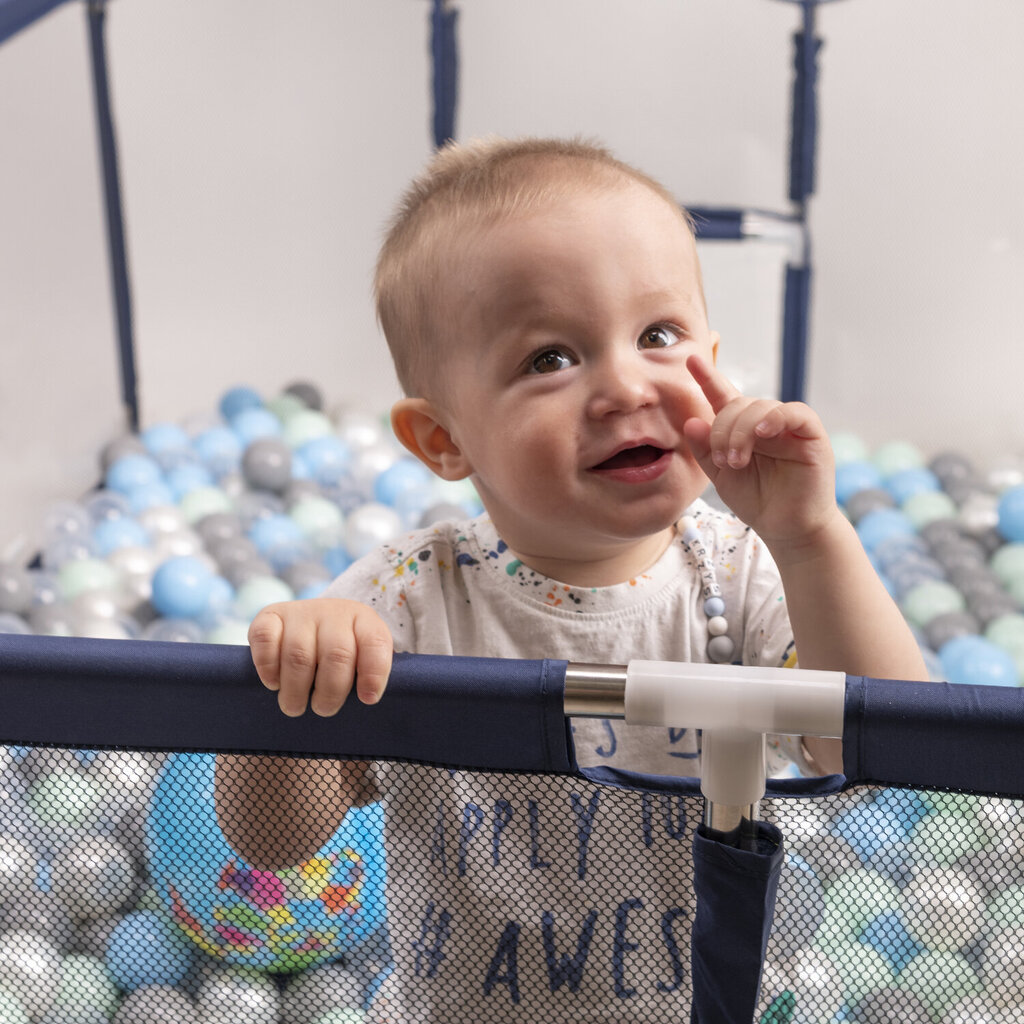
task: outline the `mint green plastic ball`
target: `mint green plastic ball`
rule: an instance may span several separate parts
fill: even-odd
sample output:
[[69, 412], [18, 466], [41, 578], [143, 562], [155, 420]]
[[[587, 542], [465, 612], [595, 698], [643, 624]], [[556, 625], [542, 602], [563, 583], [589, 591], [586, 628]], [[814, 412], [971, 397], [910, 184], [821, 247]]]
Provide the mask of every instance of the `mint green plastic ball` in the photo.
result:
[[978, 975], [967, 960], [957, 953], [943, 952], [924, 952], [909, 962], [898, 975], [898, 985], [918, 998], [928, 1009], [936, 1021], [940, 1020], [947, 1009], [962, 999], [980, 992], [983, 986]]
[[234, 610], [239, 619], [250, 622], [266, 606], [274, 603], [293, 600], [294, 594], [285, 582], [276, 577], [266, 576], [256, 576], [246, 582], [238, 589], [235, 600]]
[[910, 840], [911, 850], [920, 855], [923, 862], [940, 867], [949, 866], [962, 856], [990, 846], [993, 838], [979, 821], [947, 814], [936, 814], [922, 820], [915, 827]]
[[328, 416], [322, 413], [307, 409], [297, 412], [288, 419], [283, 428], [283, 438], [287, 444], [296, 449], [308, 441], [331, 434], [334, 428]]
[[179, 508], [188, 524], [193, 524], [198, 522], [207, 515], [231, 512], [233, 505], [230, 497], [222, 488], [211, 486], [204, 486], [193, 489], [183, 496], [179, 503]]
[[322, 548], [334, 546], [341, 543], [344, 526], [344, 517], [337, 504], [326, 498], [313, 496], [300, 499], [291, 509], [289, 513], [292, 519], [311, 542]]
[[834, 939], [844, 933], [849, 937], [856, 935], [868, 922], [884, 913], [898, 909], [900, 902], [899, 889], [889, 878], [879, 872], [866, 869], [856, 869], [842, 875], [825, 890], [826, 917], [822, 927], [824, 932]]
[[1003, 584], [1007, 585], [1016, 580], [1024, 579], [1024, 543], [1016, 542], [1006, 544], [997, 549], [990, 560], [990, 567]]
[[288, 393], [281, 393], [265, 402], [265, 407], [278, 417], [282, 424], [286, 425], [294, 416], [308, 410], [308, 406], [296, 395]]
[[88, 591], [101, 590], [110, 590], [116, 588], [118, 581], [117, 571], [104, 560], [90, 558], [68, 560], [58, 570], [58, 585], [65, 600], [70, 601], [79, 595]]
[[924, 464], [924, 458], [919, 448], [910, 442], [897, 440], [883, 444], [871, 455], [871, 460], [883, 475], [887, 477], [907, 469], [918, 468]]
[[901, 606], [906, 618], [915, 626], [923, 628], [936, 617], [943, 613], [966, 611], [966, 602], [962, 593], [954, 585], [943, 581], [932, 580], [923, 582], [909, 590], [902, 599]]
[[81, 774], [71, 771], [55, 771], [51, 774], [40, 777], [31, 787], [28, 796], [28, 804], [41, 823], [75, 829], [90, 824], [96, 819], [105, 795], [105, 790]]
[[915, 527], [919, 530], [930, 522], [954, 517], [957, 513], [957, 506], [947, 494], [941, 491], [922, 491], [911, 496], [902, 504], [902, 511], [911, 521]]
[[60, 984], [56, 1003], [71, 1010], [80, 1006], [98, 1008], [109, 1017], [113, 1016], [120, 1002], [120, 993], [104, 961], [97, 956], [71, 953], [62, 960], [60, 968]]
[[844, 1001], [853, 1005], [869, 993], [892, 985], [895, 980], [895, 975], [887, 958], [871, 947], [857, 942], [852, 942], [829, 949], [829, 954], [841, 979]]
[[1024, 928], [1024, 885], [1018, 884], [1003, 889], [995, 895], [985, 904], [984, 913], [984, 919], [987, 926], [993, 931], [1011, 928], [1017, 929]]
[[838, 432], [830, 435], [830, 440], [836, 465], [852, 462], [866, 461], [869, 456], [869, 450], [867, 444], [859, 436], [846, 432]]

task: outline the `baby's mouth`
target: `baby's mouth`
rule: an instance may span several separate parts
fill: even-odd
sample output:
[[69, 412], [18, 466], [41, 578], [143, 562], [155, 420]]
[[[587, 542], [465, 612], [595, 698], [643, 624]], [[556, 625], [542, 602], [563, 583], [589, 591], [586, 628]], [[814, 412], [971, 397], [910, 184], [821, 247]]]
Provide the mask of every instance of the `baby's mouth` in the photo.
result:
[[622, 450], [592, 468], [596, 470], [631, 468], [648, 465], [655, 462], [665, 454], [666, 450], [646, 444]]

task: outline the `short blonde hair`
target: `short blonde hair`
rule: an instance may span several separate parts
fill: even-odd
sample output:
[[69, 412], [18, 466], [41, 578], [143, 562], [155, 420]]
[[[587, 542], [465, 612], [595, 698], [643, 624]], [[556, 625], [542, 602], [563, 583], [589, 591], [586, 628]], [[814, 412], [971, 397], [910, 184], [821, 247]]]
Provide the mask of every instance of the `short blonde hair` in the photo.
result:
[[678, 211], [684, 227], [693, 235], [693, 222], [665, 187], [641, 171], [617, 159], [603, 145], [582, 139], [530, 138], [514, 140], [490, 137], [463, 144], [450, 143], [441, 149], [407, 189], [390, 224], [378, 257], [374, 285], [378, 320], [386, 338], [402, 388], [407, 396], [422, 396], [425, 389], [441, 387], [435, 368], [444, 329], [444, 299], [451, 272], [451, 255], [464, 235], [508, 218], [530, 212], [559, 197], [583, 188], [608, 189], [632, 181], [647, 187]]

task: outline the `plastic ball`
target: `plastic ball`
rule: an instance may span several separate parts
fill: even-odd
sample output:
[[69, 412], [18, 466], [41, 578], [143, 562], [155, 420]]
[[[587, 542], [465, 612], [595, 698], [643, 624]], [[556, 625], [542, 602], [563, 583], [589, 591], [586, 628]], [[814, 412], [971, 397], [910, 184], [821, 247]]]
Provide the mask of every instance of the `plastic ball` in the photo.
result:
[[938, 493], [941, 489], [940, 481], [930, 470], [921, 466], [902, 469], [885, 478], [884, 485], [885, 489], [892, 495], [896, 503], [902, 506], [910, 498], [923, 493]]
[[399, 535], [402, 529], [401, 520], [395, 511], [387, 506], [376, 503], [369, 503], [354, 510], [349, 516], [345, 525], [344, 542], [349, 554], [355, 559], [359, 558], [380, 546], [389, 543]]
[[58, 575], [58, 584], [63, 597], [69, 601], [83, 593], [95, 590], [112, 590], [118, 583], [116, 572], [107, 562], [94, 558], [87, 558], [67, 562], [61, 566]]
[[327, 433], [309, 438], [297, 448], [296, 458], [301, 461], [310, 479], [323, 486], [336, 485], [347, 476], [351, 464], [352, 456], [350, 448], [342, 439], [331, 433]]
[[176, 985], [184, 979], [192, 965], [192, 948], [177, 930], [154, 912], [145, 910], [128, 913], [113, 929], [107, 944], [106, 963], [117, 984], [127, 992], [149, 985]]
[[977, 472], [973, 462], [960, 452], [942, 452], [932, 458], [927, 464], [934, 474], [945, 484], [951, 481], [964, 480], [972, 482], [977, 479]]
[[142, 488], [162, 481], [162, 471], [155, 459], [148, 455], [130, 454], [121, 457], [106, 470], [105, 483], [107, 488], [127, 496]]
[[178, 505], [184, 521], [188, 524], [194, 524], [211, 515], [218, 514], [231, 514], [233, 503], [229, 495], [219, 486], [206, 485], [194, 488], [180, 498]]
[[273, 514], [258, 519], [253, 523], [248, 532], [249, 538], [263, 557], [268, 557], [270, 552], [279, 546], [301, 544], [305, 539], [301, 527], [290, 516], [282, 514]]
[[240, 620], [251, 621], [265, 607], [271, 604], [291, 600], [295, 597], [290, 587], [282, 580], [272, 575], [257, 575], [240, 584], [236, 593], [234, 612]]
[[415, 459], [402, 457], [385, 469], [374, 481], [374, 499], [385, 505], [395, 506], [403, 493], [412, 490], [422, 491], [433, 479], [433, 474], [421, 463]]
[[56, 853], [53, 861], [51, 883], [54, 894], [75, 919], [90, 920], [112, 915], [124, 907], [135, 888], [136, 879], [132, 862], [126, 851], [118, 844], [103, 836], [88, 836]]
[[176, 452], [187, 450], [190, 446], [190, 439], [184, 429], [174, 422], [161, 422], [153, 425], [141, 432], [140, 438], [148, 452], [154, 455], [166, 452]]
[[307, 862], [279, 872], [257, 871], [243, 863], [226, 842], [217, 822], [213, 796], [215, 760], [212, 755], [176, 754], [169, 759], [158, 782], [147, 827], [151, 872], [155, 886], [181, 932], [201, 950], [223, 962], [274, 972], [288, 972], [332, 960], [372, 938], [385, 919], [382, 811], [379, 804], [350, 809], [336, 834]]
[[950, 584], [942, 581], [926, 581], [914, 587], [904, 595], [901, 601], [901, 607], [908, 621], [919, 628], [923, 628], [939, 615], [955, 612], [962, 612], [966, 610], [966, 602], [960, 591]]
[[291, 394], [282, 393], [266, 401], [266, 408], [279, 418], [282, 424], [286, 424], [291, 417], [309, 408], [299, 397]]
[[230, 421], [246, 410], [259, 409], [263, 406], [262, 396], [255, 389], [245, 386], [236, 386], [225, 392], [220, 398], [217, 408], [224, 419]]
[[0, 612], [0, 633], [9, 634], [29, 635], [34, 631], [26, 620], [21, 616], [6, 612]]
[[14, 998], [32, 1018], [38, 1019], [51, 1010], [57, 1002], [60, 980], [59, 968], [60, 962], [59, 952], [54, 945], [42, 936], [30, 931], [13, 931], [0, 936], [0, 989]]
[[911, 496], [902, 504], [902, 510], [918, 530], [932, 522], [949, 518], [957, 514], [957, 509], [955, 504], [949, 496], [940, 491], [922, 491]]
[[776, 906], [770, 941], [770, 945], [773, 955], [786, 959], [810, 944], [825, 915], [824, 889], [821, 882], [809, 864], [798, 856], [788, 855], [785, 861], [777, 893]]
[[865, 928], [858, 940], [885, 957], [894, 972], [898, 974], [908, 962], [925, 950], [907, 931], [900, 914], [888, 912], [873, 919]]
[[65, 1018], [74, 1016], [81, 1011], [90, 1009], [100, 1011], [100, 1020], [109, 1020], [116, 1010], [120, 1001], [120, 994], [103, 960], [87, 954], [72, 953], [60, 963], [57, 1009], [64, 1010]]
[[1024, 580], [1024, 543], [1010, 543], [999, 548], [991, 557], [990, 567], [999, 579], [1007, 586], [1018, 580]]
[[1000, 495], [997, 506], [998, 528], [1001, 535], [1008, 541], [1018, 543], [1024, 542], [1024, 484], [1006, 490]]
[[291, 448], [280, 438], [266, 437], [254, 441], [247, 446], [242, 457], [241, 468], [243, 475], [250, 486], [276, 492], [282, 492], [291, 480], [292, 459]]
[[879, 915], [898, 910], [900, 901], [899, 890], [893, 882], [882, 874], [862, 868], [843, 874], [825, 890], [826, 920], [823, 927], [828, 926], [835, 935], [855, 939], [867, 923]]
[[935, 1019], [925, 1004], [910, 992], [892, 987], [888, 987], [868, 994], [852, 1006], [847, 1016], [847, 1021], [851, 1024], [934, 1024]]
[[244, 532], [240, 517], [230, 512], [214, 512], [204, 516], [194, 522], [193, 527], [202, 539], [205, 545], [210, 546], [224, 540], [243, 536]]
[[279, 1024], [280, 997], [277, 986], [272, 979], [249, 968], [239, 967], [222, 967], [211, 972], [203, 981], [197, 993], [196, 1000], [197, 1008], [202, 1019], [210, 1021], [229, 1021], [242, 1019], [247, 1024]]
[[866, 514], [858, 523], [856, 529], [862, 544], [868, 552], [872, 552], [880, 543], [897, 536], [912, 536], [916, 534], [915, 526], [904, 513], [896, 509], [878, 508]]
[[881, 488], [883, 484], [883, 478], [881, 472], [871, 462], [863, 461], [849, 461], [837, 465], [835, 485], [836, 491], [836, 497], [840, 504], [846, 504], [856, 493], [867, 490], [875, 490]]
[[954, 638], [967, 635], [976, 635], [980, 630], [980, 624], [976, 618], [969, 613], [961, 611], [941, 614], [931, 619], [925, 628], [925, 632], [929, 646], [937, 651]]
[[341, 409], [335, 415], [335, 432], [349, 447], [353, 451], [376, 447], [385, 439], [385, 432], [379, 419], [362, 411], [354, 409]]
[[291, 383], [284, 388], [283, 393], [297, 397], [304, 405], [313, 410], [320, 412], [323, 408], [323, 398], [322, 393], [317, 386], [308, 381], [300, 380]]
[[201, 1024], [199, 1013], [195, 1005], [183, 991], [171, 985], [166, 984], [143, 986], [129, 993], [119, 1007], [113, 1018], [113, 1024]]
[[797, 1018], [808, 1023], [831, 1020], [842, 1004], [842, 982], [835, 962], [821, 951], [806, 948], [784, 964], [791, 979], [798, 1012], [804, 1006], [812, 1011], [811, 1015]]
[[283, 430], [284, 440], [293, 448], [300, 448], [313, 439], [329, 436], [333, 433], [333, 425], [328, 417], [321, 412], [310, 409], [297, 413], [289, 419]]
[[307, 496], [299, 499], [290, 507], [289, 514], [307, 539], [317, 547], [323, 549], [334, 546], [341, 541], [343, 534], [343, 515], [337, 505], [325, 498], [317, 496]]
[[186, 496], [197, 490], [215, 487], [215, 477], [204, 465], [190, 463], [177, 466], [165, 472], [165, 481], [175, 501], [179, 503]]
[[98, 554], [105, 558], [117, 549], [125, 547], [145, 547], [149, 542], [149, 535], [143, 526], [133, 518], [125, 517], [106, 519], [96, 524], [92, 534]]
[[0, 613], [22, 614], [28, 610], [32, 603], [33, 597], [32, 579], [29, 571], [15, 564], [0, 562]]
[[159, 642], [201, 642], [204, 636], [203, 627], [193, 618], [184, 619], [180, 618], [159, 618], [143, 627], [141, 639]]
[[847, 516], [855, 524], [865, 515], [877, 508], [889, 508], [894, 507], [894, 501], [891, 495], [886, 490], [877, 487], [857, 491], [849, 496], [844, 505]]
[[899, 473], [920, 468], [924, 465], [924, 458], [920, 450], [910, 442], [897, 440], [884, 443], [873, 453], [871, 460], [884, 476], [889, 478]]
[[914, 829], [911, 836], [911, 844], [920, 861], [935, 867], [948, 867], [960, 858], [990, 846], [992, 841], [991, 836], [981, 823], [948, 813], [937, 813], [922, 820]]
[[193, 449], [202, 462], [206, 465], [215, 476], [219, 477], [239, 467], [244, 446], [237, 433], [228, 426], [219, 425], [210, 427], [199, 434], [192, 441]]
[[850, 462], [867, 462], [869, 455], [869, 450], [865, 441], [858, 436], [848, 432], [837, 432], [830, 435], [830, 441], [835, 461], [839, 465]]
[[962, 635], [949, 640], [938, 652], [949, 682], [999, 686], [1017, 686], [1021, 682], [1014, 660], [1008, 652], [980, 636]]
[[982, 984], [977, 974], [964, 957], [956, 953], [926, 951], [909, 962], [897, 977], [898, 986], [916, 996], [937, 1021], [953, 1004], [966, 997], [981, 992]]
[[43, 892], [34, 885], [30, 889], [6, 899], [0, 910], [0, 931], [6, 932], [26, 930], [41, 935], [49, 941], [63, 954], [71, 950], [75, 937], [75, 927], [65, 907], [49, 892]]
[[126, 434], [111, 441], [102, 448], [100, 455], [100, 465], [104, 472], [116, 461], [125, 455], [134, 454], [146, 454], [146, 449], [141, 439], [136, 434]]
[[282, 433], [282, 426], [279, 419], [269, 410], [262, 408], [249, 408], [242, 411], [230, 419], [231, 429], [235, 432], [244, 448], [253, 442], [261, 438], [280, 437]]
[[962, 948], [974, 940], [982, 929], [983, 894], [966, 872], [953, 868], [940, 868], [920, 871], [903, 891], [902, 918], [908, 933], [923, 946], [932, 951], [954, 951]]
[[0, 904], [5, 903], [17, 896], [34, 892], [38, 866], [38, 861], [35, 851], [13, 835], [0, 835]]
[[155, 572], [152, 582], [152, 603], [160, 614], [169, 618], [194, 618], [203, 612], [209, 601], [213, 575], [207, 563], [199, 558], [186, 556], [167, 560]]
[[94, 823], [102, 805], [104, 794], [101, 788], [94, 782], [74, 771], [54, 771], [41, 777], [29, 788], [28, 803], [34, 815], [42, 824], [52, 827], [75, 829]]

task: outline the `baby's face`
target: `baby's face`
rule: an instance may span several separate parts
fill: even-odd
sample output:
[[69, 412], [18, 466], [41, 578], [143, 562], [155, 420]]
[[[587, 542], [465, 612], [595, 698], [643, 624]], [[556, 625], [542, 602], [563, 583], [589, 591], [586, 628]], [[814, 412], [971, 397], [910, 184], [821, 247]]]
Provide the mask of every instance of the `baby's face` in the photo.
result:
[[450, 319], [451, 333], [445, 343], [448, 429], [472, 470], [474, 484], [504, 540], [525, 560], [604, 558], [662, 535], [707, 485], [683, 438], [683, 422], [695, 415], [711, 421], [710, 407], [684, 364], [693, 352], [713, 359], [717, 340], [707, 325], [694, 242], [679, 213], [653, 192], [632, 182], [601, 192], [583, 191], [537, 212], [484, 229], [455, 262], [455, 293], [461, 300]]

